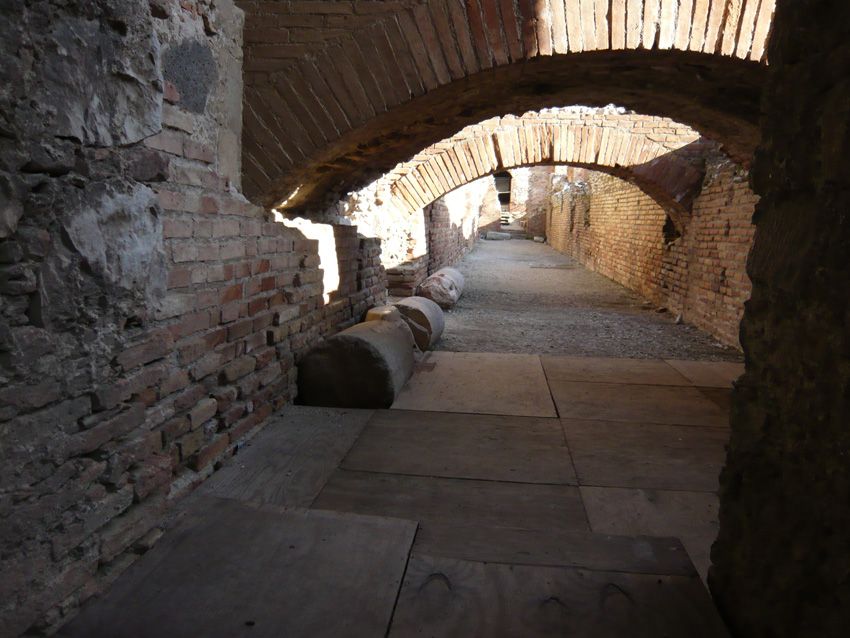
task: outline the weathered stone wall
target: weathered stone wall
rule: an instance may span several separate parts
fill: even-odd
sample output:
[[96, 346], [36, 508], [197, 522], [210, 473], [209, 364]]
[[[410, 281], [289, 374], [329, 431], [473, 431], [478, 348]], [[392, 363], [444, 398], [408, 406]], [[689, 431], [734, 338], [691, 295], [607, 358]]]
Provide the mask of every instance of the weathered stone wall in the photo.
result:
[[684, 320], [712, 334], [726, 344], [738, 346], [738, 328], [751, 287], [744, 268], [754, 231], [751, 219], [757, 199], [747, 185], [747, 173], [729, 161], [716, 157], [710, 162], [702, 192], [694, 201], [691, 214], [675, 223], [658, 203], [635, 186], [609, 175], [570, 168], [566, 176], [553, 176], [550, 212], [547, 221], [547, 238], [553, 247], [576, 258], [585, 265], [636, 291], [654, 303], [682, 316]]
[[516, 218], [524, 216], [526, 212], [529, 193], [529, 181], [531, 168], [527, 167], [521, 167], [509, 171], [511, 178], [510, 200], [509, 211], [511, 217]]
[[392, 296], [411, 296], [428, 275], [443, 266], [456, 264], [478, 235], [479, 223], [483, 215], [484, 223], [498, 223], [498, 201], [492, 176], [488, 176], [465, 184], [421, 208], [413, 211], [395, 206], [389, 195], [387, 180], [383, 178], [352, 194], [318, 217], [343, 220], [357, 225], [361, 232], [380, 240], [382, 245], [381, 262], [386, 271], [388, 291]]
[[241, 13], [228, 1], [99, 1], [86, 4], [12, 1], [0, 17], [0, 354], [2, 381], [0, 394], [0, 636], [40, 632], [58, 623], [119, 573], [158, 538], [157, 525], [171, 503], [211, 472], [216, 462], [257, 429], [267, 415], [292, 397], [296, 356], [325, 335], [350, 323], [385, 295], [378, 240], [359, 238], [353, 226], [339, 230], [336, 238], [342, 283], [338, 297], [324, 305], [316, 242], [271, 220], [238, 193], [241, 108]]
[[752, 171], [754, 189], [761, 197], [755, 213], [756, 237], [747, 268], [754, 285], [741, 328], [747, 367], [733, 394], [732, 431], [726, 466], [721, 477], [720, 535], [713, 549], [709, 585], [735, 635], [760, 637], [841, 636], [847, 634], [850, 593], [850, 544], [846, 541], [850, 522], [850, 276], [847, 259], [850, 252], [850, 83], [850, 4], [841, 0], [803, 0], [779, 2], [770, 55], [770, 78], [763, 97], [763, 141]]
[[479, 226], [482, 210], [487, 211], [499, 206], [492, 177], [480, 179], [450, 193], [439, 199], [425, 209], [426, 225], [428, 232], [428, 275], [443, 267], [456, 265], [467, 251], [472, 248], [478, 236]]
[[478, 228], [481, 233], [491, 230], [499, 230], [501, 226], [501, 205], [498, 198], [498, 193], [495, 185], [495, 181], [491, 178], [486, 192], [480, 206], [479, 211]]
[[552, 188], [552, 176], [558, 171], [565, 172], [565, 167], [547, 166], [549, 167], [534, 167], [530, 169], [527, 201], [524, 214], [521, 218], [521, 222], [525, 227], [527, 235], [533, 237], [546, 235], [547, 215], [551, 204], [550, 199]]

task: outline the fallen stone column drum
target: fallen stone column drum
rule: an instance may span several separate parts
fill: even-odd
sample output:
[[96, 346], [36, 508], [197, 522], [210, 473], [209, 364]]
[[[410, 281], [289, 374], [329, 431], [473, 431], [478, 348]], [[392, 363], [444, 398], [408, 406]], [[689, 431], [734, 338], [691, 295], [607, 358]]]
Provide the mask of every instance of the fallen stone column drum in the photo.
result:
[[430, 349], [440, 339], [445, 327], [445, 320], [443, 312], [437, 303], [425, 297], [416, 296], [403, 299], [394, 305], [410, 328], [417, 346], [423, 352]]
[[419, 291], [419, 295], [430, 299], [438, 304], [441, 308], [446, 309], [453, 307], [460, 297], [462, 293], [464, 285], [464, 277], [459, 271], [453, 268], [447, 267], [439, 270], [426, 279], [421, 285]]
[[402, 321], [369, 321], [349, 328], [319, 344], [304, 356], [298, 367], [298, 404], [327, 407], [370, 408], [389, 408], [412, 373], [414, 358], [414, 340], [410, 328]]

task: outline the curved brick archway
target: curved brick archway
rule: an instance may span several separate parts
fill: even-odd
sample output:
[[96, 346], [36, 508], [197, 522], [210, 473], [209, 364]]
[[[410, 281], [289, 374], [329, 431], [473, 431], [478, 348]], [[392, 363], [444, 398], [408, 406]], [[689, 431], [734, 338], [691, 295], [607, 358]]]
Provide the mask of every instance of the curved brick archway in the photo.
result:
[[458, 187], [490, 174], [514, 168], [541, 165], [571, 165], [605, 172], [634, 183], [659, 203], [679, 227], [701, 189], [704, 176], [703, 161], [707, 145], [697, 131], [668, 119], [600, 109], [555, 109], [541, 112], [493, 119], [471, 126], [415, 155], [412, 159], [397, 166], [378, 181], [377, 191], [385, 194], [389, 204], [402, 214], [413, 213]]
[[426, 0], [318, 2], [246, 2], [241, 3], [247, 12], [243, 174], [245, 192], [254, 199], [270, 206], [286, 201], [289, 208], [316, 208], [327, 193], [351, 190], [462, 127], [496, 115], [570, 104], [604, 105], [615, 102], [636, 111], [663, 114], [690, 125], [723, 144], [732, 157], [747, 164], [757, 140], [758, 101], [766, 66], [765, 52], [775, 5], [774, 0]]

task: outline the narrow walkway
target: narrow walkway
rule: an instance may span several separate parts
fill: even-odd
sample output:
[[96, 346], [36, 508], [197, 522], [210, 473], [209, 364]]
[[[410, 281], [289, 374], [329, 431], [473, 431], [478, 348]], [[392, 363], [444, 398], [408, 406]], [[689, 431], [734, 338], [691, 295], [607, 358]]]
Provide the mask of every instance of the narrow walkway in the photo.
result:
[[709, 335], [689, 325], [676, 324], [674, 316], [658, 312], [634, 293], [603, 276], [589, 270], [546, 245], [526, 240], [479, 241], [458, 267], [467, 279], [466, 289], [457, 306], [446, 315], [446, 331], [437, 349], [461, 352], [501, 352], [637, 358], [669, 358], [699, 360], [741, 360], [740, 352], [719, 343]]
[[162, 540], [120, 578], [105, 596], [91, 602], [59, 635], [151, 638], [260, 636], [445, 637], [578, 636], [592, 638], [718, 637], [727, 635], [693, 563], [704, 573], [716, 523], [716, 483], [727, 435], [725, 401], [736, 363], [595, 359], [528, 355], [430, 352], [392, 409], [372, 411], [289, 406], [184, 503]]
[[[338, 637], [456, 637], [711, 638], [728, 636], [703, 583], [717, 524], [717, 478], [724, 459], [731, 383], [743, 370], [738, 362], [693, 359], [738, 357], [699, 333], [645, 309], [633, 294], [531, 241], [482, 243], [462, 264], [468, 279], [466, 297], [449, 317], [443, 350], [425, 354], [391, 410], [353, 410], [290, 406], [274, 416], [268, 426], [178, 507], [161, 541], [59, 633], [63, 636], [129, 638]], [[619, 358], [552, 355], [547, 352], [589, 353], [616, 353]]]

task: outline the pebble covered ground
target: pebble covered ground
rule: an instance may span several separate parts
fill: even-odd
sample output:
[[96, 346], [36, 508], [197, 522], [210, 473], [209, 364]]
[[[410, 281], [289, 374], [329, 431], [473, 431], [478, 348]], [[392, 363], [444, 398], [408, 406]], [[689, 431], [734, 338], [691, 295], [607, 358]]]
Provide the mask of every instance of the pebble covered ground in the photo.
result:
[[446, 313], [446, 330], [435, 350], [467, 352], [498, 352], [639, 358], [668, 358], [702, 360], [742, 360], [741, 351], [721, 344], [709, 334], [676, 320], [670, 313], [662, 313], [635, 293], [601, 275], [588, 270], [575, 261], [546, 245], [526, 240], [492, 241], [480, 240], [458, 267], [467, 280], [464, 292], [456, 307]]

